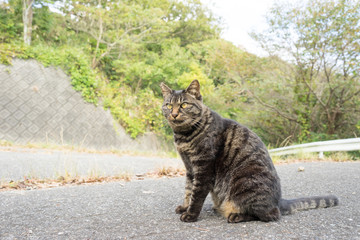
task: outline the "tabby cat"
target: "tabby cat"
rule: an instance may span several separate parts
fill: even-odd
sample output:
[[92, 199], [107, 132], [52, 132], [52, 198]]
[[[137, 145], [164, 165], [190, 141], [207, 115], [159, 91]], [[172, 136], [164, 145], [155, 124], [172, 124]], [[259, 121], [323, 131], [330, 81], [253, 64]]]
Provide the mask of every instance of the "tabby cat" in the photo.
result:
[[176, 213], [181, 214], [180, 221], [193, 222], [197, 220], [205, 199], [210, 191], [213, 202], [213, 208], [225, 217], [229, 223], [257, 220], [266, 222], [279, 220], [282, 215], [290, 214], [296, 211], [317, 208], [324, 208], [338, 205], [338, 199], [334, 196], [309, 197], [291, 200], [281, 199], [281, 192], [280, 181], [271, 159], [265, 146], [258, 136], [247, 128], [232, 120], [223, 118], [203, 104], [200, 92], [200, 83], [195, 79], [186, 90], [172, 90], [162, 82], [161, 87], [164, 99], [162, 111], [173, 131], [177, 149], [184, 163], [186, 170], [185, 202], [176, 208]]

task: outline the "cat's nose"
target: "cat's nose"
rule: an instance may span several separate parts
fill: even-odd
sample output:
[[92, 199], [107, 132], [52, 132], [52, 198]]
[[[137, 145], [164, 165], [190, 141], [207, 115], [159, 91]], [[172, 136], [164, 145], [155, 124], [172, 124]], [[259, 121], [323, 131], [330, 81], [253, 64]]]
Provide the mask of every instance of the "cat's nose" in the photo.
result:
[[171, 113], [171, 116], [175, 119], [179, 114], [180, 113], [174, 112], [176, 113]]

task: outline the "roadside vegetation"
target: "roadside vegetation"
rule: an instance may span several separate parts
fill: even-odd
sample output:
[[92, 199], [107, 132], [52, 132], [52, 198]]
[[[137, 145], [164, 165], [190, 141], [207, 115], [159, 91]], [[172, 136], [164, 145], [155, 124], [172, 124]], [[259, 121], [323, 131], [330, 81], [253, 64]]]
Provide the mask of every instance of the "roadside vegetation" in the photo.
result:
[[0, 3], [0, 62], [11, 65], [11, 58], [35, 59], [47, 66], [59, 66], [70, 76], [74, 88], [81, 93], [85, 101], [110, 109], [113, 116], [126, 130], [131, 137], [135, 138], [147, 132], [153, 132], [166, 141], [172, 141], [171, 132], [161, 113], [162, 98], [159, 83], [163, 82], [175, 89], [185, 88], [192, 79], [200, 80], [205, 103], [224, 117], [231, 118], [251, 128], [272, 148], [298, 143], [356, 137], [360, 134], [360, 2], [351, 0], [303, 1], [286, 5], [274, 5], [268, 16], [268, 31], [251, 34], [269, 53], [269, 57], [258, 57], [220, 38], [222, 26], [221, 20], [215, 16], [198, 0], [144, 0], [70, 1], [10, 0]]
[[142, 156], [163, 158], [167, 157], [168, 158], [177, 158], [179, 154], [175, 151], [162, 151], [160, 150], [155, 152], [151, 151], [122, 150], [115, 149], [99, 150], [91, 149], [72, 145], [68, 145], [64, 144], [62, 145], [47, 143], [39, 143], [31, 142], [24, 144], [16, 144], [12, 142], [4, 140], [0, 140], [0, 151], [21, 151], [21, 149], [24, 151], [34, 151], [32, 152], [40, 151], [53, 152], [51, 151], [72, 152], [84, 153], [99, 154], [113, 154], [119, 156]]
[[275, 164], [293, 163], [300, 162], [319, 162], [323, 161], [340, 162], [355, 161], [360, 160], [359, 154], [358, 151], [353, 151], [349, 152], [329, 152], [325, 153], [323, 157], [320, 158], [318, 153], [300, 153], [281, 156], [271, 156], [274, 163]]
[[60, 175], [54, 178], [39, 178], [35, 176], [24, 176], [23, 180], [18, 180], [14, 181], [12, 180], [8, 181], [0, 179], [0, 191], [21, 190], [31, 190], [52, 188], [66, 186], [84, 185], [95, 184], [110, 182], [124, 182], [148, 179], [151, 178], [169, 178], [185, 176], [185, 169], [181, 168], [169, 167], [164, 166], [159, 168], [158, 168], [151, 172], [146, 173], [139, 175], [134, 175], [128, 172], [124, 172], [114, 175], [110, 176], [101, 174], [95, 169], [91, 171], [88, 175], [84, 176], [80, 176], [77, 174], [72, 174], [67, 171], [64, 175]]

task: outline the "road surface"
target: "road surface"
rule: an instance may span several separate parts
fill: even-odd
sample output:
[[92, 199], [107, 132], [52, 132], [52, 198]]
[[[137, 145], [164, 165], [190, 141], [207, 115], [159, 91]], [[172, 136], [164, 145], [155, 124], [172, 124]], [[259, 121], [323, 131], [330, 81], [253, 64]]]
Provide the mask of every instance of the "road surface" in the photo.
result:
[[[355, 240], [360, 238], [360, 162], [346, 162], [342, 163], [328, 162], [317, 162], [276, 165], [278, 172], [281, 179], [284, 197], [289, 198], [313, 195], [333, 194], [339, 197], [341, 206], [325, 209], [321, 209], [299, 212], [294, 215], [284, 216], [280, 221], [267, 223], [259, 222], [252, 222], [233, 224], [228, 224], [225, 219], [215, 214], [211, 209], [211, 202], [208, 197], [198, 222], [193, 223], [184, 223], [179, 220], [179, 215], [175, 214], [175, 209], [182, 201], [185, 181], [184, 177], [137, 180], [126, 182], [118, 182], [62, 187], [49, 189], [13, 191], [0, 192], [0, 239], [335, 239], [348, 239]], [[303, 173], [298, 171], [298, 167], [304, 167]]]

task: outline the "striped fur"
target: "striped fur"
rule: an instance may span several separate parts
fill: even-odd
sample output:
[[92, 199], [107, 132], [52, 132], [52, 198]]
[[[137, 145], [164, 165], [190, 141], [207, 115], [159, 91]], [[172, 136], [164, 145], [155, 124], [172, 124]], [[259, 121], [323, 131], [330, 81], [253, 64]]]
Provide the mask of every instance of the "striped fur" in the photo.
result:
[[214, 204], [214, 209], [223, 215], [230, 222], [238, 222], [255, 220], [268, 221], [276, 221], [283, 215], [289, 214], [302, 210], [324, 207], [338, 206], [338, 199], [333, 196], [315, 197], [290, 200], [281, 199], [281, 192], [280, 181], [266, 147], [257, 135], [247, 128], [232, 120], [223, 118], [203, 104], [198, 80], [194, 80], [186, 90], [174, 91], [164, 84], [161, 84], [164, 101], [162, 108], [163, 113], [174, 133], [175, 144], [186, 168], [186, 182], [184, 203], [176, 208], [176, 213], [181, 214], [180, 220], [187, 222], [196, 221], [201, 210], [206, 196], [211, 193]]
[[319, 208], [324, 208], [336, 206], [340, 203], [337, 197], [332, 195], [328, 195], [330, 196], [318, 196], [303, 198], [289, 200], [281, 199], [280, 204], [280, 208], [282, 215], [286, 215], [293, 214], [298, 211], [300, 211]]

